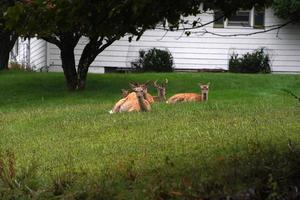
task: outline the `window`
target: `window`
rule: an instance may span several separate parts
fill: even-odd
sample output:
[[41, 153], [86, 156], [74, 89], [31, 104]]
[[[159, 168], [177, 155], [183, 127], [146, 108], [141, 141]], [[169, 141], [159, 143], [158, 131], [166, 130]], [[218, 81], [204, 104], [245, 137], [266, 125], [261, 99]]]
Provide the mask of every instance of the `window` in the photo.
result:
[[265, 14], [264, 10], [260, 9], [259, 11], [259, 9], [255, 9], [254, 12], [254, 28], [264, 28], [265, 20]]
[[228, 19], [228, 24], [226, 25], [231, 26], [238, 26], [249, 27], [250, 25], [250, 10], [246, 11], [238, 11], [232, 16]]
[[214, 16], [214, 28], [224, 28], [224, 16], [223, 12], [219, 11], [215, 11]]
[[250, 10], [242, 10], [238, 11], [232, 16], [227, 19], [223, 18], [223, 13], [220, 11], [215, 11], [214, 14], [214, 23], [213, 27], [216, 28], [236, 27], [247, 27], [260, 28], [264, 28], [265, 26], [265, 10], [263, 9], [258, 9], [254, 8]]

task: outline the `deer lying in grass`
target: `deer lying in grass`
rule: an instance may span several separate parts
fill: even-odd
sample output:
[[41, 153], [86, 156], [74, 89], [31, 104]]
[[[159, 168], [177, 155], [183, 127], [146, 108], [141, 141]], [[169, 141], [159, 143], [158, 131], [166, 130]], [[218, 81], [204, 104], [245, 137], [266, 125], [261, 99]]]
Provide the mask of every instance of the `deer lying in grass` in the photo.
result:
[[151, 82], [149, 81], [145, 82], [147, 83], [141, 84], [137, 83], [133, 83], [131, 84], [130, 82], [130, 86], [133, 88], [136, 87], [140, 87], [144, 88], [145, 94], [145, 98], [150, 104], [154, 103], [154, 99], [152, 95], [148, 93], [148, 88], [147, 90], [148, 84]]
[[130, 84], [132, 88], [133, 92], [129, 93], [126, 97], [120, 100], [116, 103], [114, 107], [110, 112], [112, 115], [112, 113], [125, 112], [130, 112], [134, 111], [141, 112], [146, 112], [151, 110], [151, 106], [149, 101], [146, 99], [147, 91], [147, 84], [143, 84], [139, 85], [135, 84]]
[[125, 89], [121, 89], [122, 93], [122, 97], [125, 98], [130, 94], [130, 91]]
[[168, 81], [168, 79], [166, 79], [164, 83], [160, 84], [162, 85], [157, 84], [157, 79], [154, 83], [154, 86], [157, 90], [157, 96], [153, 96], [155, 102], [161, 102], [166, 101], [166, 88]]
[[[147, 90], [147, 85], [150, 83], [148, 82], [144, 84], [133, 83], [132, 85], [134, 85], [134, 87], [142, 86], [146, 88], [146, 92], [145, 97], [148, 102], [152, 104], [153, 102], [154, 104], [154, 97], [150, 94], [149, 94]], [[122, 89], [121, 88], [122, 93], [122, 97], [125, 98], [131, 93], [130, 90]]]
[[192, 102], [203, 101], [207, 101], [208, 99], [209, 83], [207, 84], [199, 84], [200, 88], [201, 88], [201, 92], [200, 94], [194, 93], [182, 93], [176, 94], [169, 98], [167, 102], [165, 103], [171, 104], [179, 102]]

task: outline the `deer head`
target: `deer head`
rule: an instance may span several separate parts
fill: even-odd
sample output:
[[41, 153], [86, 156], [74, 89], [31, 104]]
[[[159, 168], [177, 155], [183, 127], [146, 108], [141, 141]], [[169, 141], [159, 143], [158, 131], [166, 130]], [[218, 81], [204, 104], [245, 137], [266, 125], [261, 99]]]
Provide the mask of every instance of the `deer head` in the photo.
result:
[[145, 96], [147, 92], [147, 86], [149, 83], [149, 81], [143, 84], [133, 83], [131, 83], [129, 84], [134, 92], [135, 92], [138, 98], [145, 98]]
[[160, 86], [157, 82], [157, 80], [153, 83], [155, 88], [157, 89], [158, 97], [162, 100], [166, 100], [166, 95], [165, 97], [166, 93], [166, 88], [168, 81], [168, 79], [166, 79], [165, 82], [163, 82]]
[[130, 91], [125, 89], [121, 89], [122, 93], [122, 97], [125, 98], [130, 94]]
[[199, 87], [200, 86], [203, 99], [204, 100], [208, 100], [208, 95], [210, 82], [206, 84], [199, 83]]
[[146, 83], [141, 84], [136, 82], [130, 83], [129, 84], [133, 90], [133, 88], [136, 88], [140, 87], [144, 88], [144, 90], [147, 94], [148, 90], [147, 89], [150, 82], [151, 81], [147, 81]]

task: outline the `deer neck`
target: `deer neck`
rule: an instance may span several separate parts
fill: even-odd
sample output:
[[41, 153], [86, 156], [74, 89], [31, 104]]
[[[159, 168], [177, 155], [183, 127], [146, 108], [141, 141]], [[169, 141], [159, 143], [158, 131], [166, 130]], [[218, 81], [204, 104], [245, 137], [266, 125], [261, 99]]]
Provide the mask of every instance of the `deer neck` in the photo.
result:
[[145, 103], [145, 100], [144, 95], [140, 96], [141, 95], [137, 95], [138, 102], [141, 109], [141, 111], [145, 112], [148, 111], [147, 106]]
[[208, 99], [208, 92], [201, 92], [202, 99], [203, 101], [207, 101]]
[[163, 91], [162, 93], [158, 88], [157, 90], [157, 99], [158, 97], [159, 101], [163, 101], [167, 99], [166, 98], [164, 94], [163, 95]]

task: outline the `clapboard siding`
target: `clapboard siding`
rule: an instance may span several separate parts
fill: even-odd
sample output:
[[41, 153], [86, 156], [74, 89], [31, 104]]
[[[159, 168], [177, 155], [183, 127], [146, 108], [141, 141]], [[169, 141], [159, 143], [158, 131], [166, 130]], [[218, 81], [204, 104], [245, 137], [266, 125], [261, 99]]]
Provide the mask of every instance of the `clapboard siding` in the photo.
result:
[[[184, 35], [181, 31], [167, 33], [161, 30], [152, 30], [146, 31], [139, 41], [133, 41], [129, 43], [126, 37], [116, 42], [99, 55], [92, 64], [93, 67], [130, 67], [130, 62], [137, 59], [139, 49], [149, 49], [154, 47], [164, 49], [168, 49], [173, 55], [176, 69], [198, 69], [205, 68], [210, 69], [217, 68], [228, 69], [228, 60], [233, 52], [243, 54], [254, 50], [258, 48], [265, 48], [269, 54], [271, 59], [272, 69], [275, 72], [300, 72], [300, 25], [290, 25], [281, 29], [250, 36], [226, 37], [222, 37], [209, 34], [193, 34], [188, 37]], [[260, 31], [260, 29], [231, 27], [225, 28], [213, 28], [212, 23], [204, 28], [208, 31], [220, 34], [246, 34]], [[60, 53], [59, 49], [55, 46], [51, 44], [49, 47], [50, 65], [57, 66], [61, 66]], [[271, 9], [266, 9], [266, 27], [283, 23], [283, 21], [274, 16]], [[82, 38], [74, 51], [77, 65], [85, 44], [87, 43], [87, 38]], [[202, 24], [213, 20], [213, 14], [205, 14], [201, 16]], [[205, 29], [199, 29], [200, 32]]]
[[47, 65], [46, 58], [47, 57], [46, 54], [47, 53], [46, 48], [46, 43], [44, 40], [40, 40], [35, 38], [32, 38], [30, 41], [30, 65], [35, 69], [39, 69], [46, 66]]
[[11, 52], [10, 60], [8, 61], [12, 62], [16, 62], [23, 66], [24, 68], [27, 64], [28, 59], [27, 57], [28, 49], [27, 51], [28, 40], [24, 40], [23, 38], [18, 38]]

